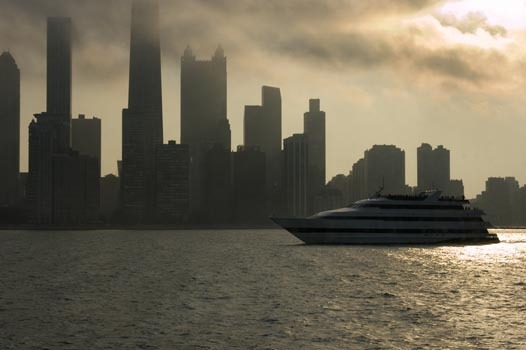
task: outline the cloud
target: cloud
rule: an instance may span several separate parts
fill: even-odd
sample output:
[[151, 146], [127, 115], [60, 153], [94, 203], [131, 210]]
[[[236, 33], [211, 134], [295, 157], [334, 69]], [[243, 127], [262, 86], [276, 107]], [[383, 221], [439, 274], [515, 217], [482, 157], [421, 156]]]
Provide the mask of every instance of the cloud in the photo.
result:
[[463, 17], [459, 18], [452, 14], [435, 14], [434, 17], [444, 26], [453, 27], [464, 33], [476, 34], [477, 30], [481, 29], [494, 36], [498, 36], [505, 37], [507, 34], [507, 30], [502, 26], [489, 24], [488, 19], [482, 12], [470, 12]]
[[434, 52], [426, 52], [416, 59], [415, 63], [419, 67], [432, 72], [456, 79], [466, 80], [475, 83], [479, 83], [489, 77], [484, 70], [477, 69], [468, 58], [475, 56], [472, 52], [467, 52], [464, 50], [447, 49]]
[[[177, 1], [161, 0], [163, 49], [164, 55], [175, 62], [187, 44], [191, 44], [197, 54], [211, 55], [218, 42], [223, 45], [231, 61], [244, 63], [248, 70], [250, 60], [255, 58], [272, 63], [276, 57], [295, 60], [299, 64], [321, 66], [329, 70], [364, 70], [388, 68], [411, 77], [418, 75], [430, 76], [480, 85], [497, 78], [497, 74], [488, 74], [488, 64], [506, 64], [504, 55], [495, 54], [494, 50], [483, 50], [466, 47], [442, 47], [430, 49], [414, 39], [416, 35], [433, 41], [435, 32], [425, 31], [417, 33], [411, 29], [398, 25], [395, 31], [375, 28], [375, 24], [387, 16], [398, 16], [399, 20], [426, 11], [432, 11], [443, 0], [325, 0], [264, 0], [211, 0]], [[45, 17], [50, 16], [72, 16], [75, 28], [75, 66], [83, 80], [102, 80], [123, 79], [127, 72], [131, 0], [16, 0], [0, 0], [0, 42], [9, 45], [26, 73], [41, 77], [44, 69], [43, 64], [45, 52]], [[507, 35], [504, 28], [488, 24], [486, 17], [479, 13], [471, 13], [462, 18], [436, 15], [442, 26], [452, 26], [466, 33], [474, 33], [480, 28], [494, 35]], [[253, 67], [265, 67], [263, 63]]]

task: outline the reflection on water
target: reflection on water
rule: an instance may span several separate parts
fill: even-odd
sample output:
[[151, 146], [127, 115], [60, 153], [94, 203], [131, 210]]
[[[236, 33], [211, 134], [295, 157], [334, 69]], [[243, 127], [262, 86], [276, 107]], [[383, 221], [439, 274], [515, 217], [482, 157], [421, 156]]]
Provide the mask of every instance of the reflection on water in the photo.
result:
[[521, 261], [526, 253], [526, 232], [518, 230], [491, 230], [498, 234], [501, 241], [499, 244], [479, 245], [467, 246], [459, 247], [459, 249], [449, 248], [447, 250], [452, 252], [455, 257], [460, 260], [465, 260], [477, 262], [494, 263], [516, 263]]
[[397, 247], [299, 246], [295, 238], [281, 230], [246, 231], [112, 232], [0, 232], [0, 349], [197, 349], [407, 349], [419, 348], [486, 349], [526, 349], [526, 231], [499, 231], [502, 244], [466, 246]]

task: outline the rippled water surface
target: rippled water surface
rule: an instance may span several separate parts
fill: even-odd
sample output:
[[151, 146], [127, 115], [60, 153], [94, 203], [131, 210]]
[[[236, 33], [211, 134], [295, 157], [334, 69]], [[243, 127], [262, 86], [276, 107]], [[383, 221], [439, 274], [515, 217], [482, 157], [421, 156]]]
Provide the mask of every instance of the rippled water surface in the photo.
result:
[[305, 246], [282, 230], [245, 230], [241, 231], [189, 231], [169, 232], [109, 231], [87, 232], [0, 232], [0, 349], [427, 349], [431, 348], [474, 349], [526, 349], [526, 231], [499, 231], [503, 243], [483, 246], [395, 247]]

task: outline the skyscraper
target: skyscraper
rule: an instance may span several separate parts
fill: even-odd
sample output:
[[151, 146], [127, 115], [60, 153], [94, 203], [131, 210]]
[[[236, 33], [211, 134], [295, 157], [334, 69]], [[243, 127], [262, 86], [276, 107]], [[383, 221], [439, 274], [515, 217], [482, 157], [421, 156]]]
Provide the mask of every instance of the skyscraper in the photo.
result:
[[281, 168], [282, 134], [282, 102], [280, 89], [275, 87], [263, 86], [262, 91], [262, 102], [263, 112], [266, 119], [267, 128], [265, 129], [268, 133], [266, 145], [263, 145], [265, 154], [267, 152], [267, 175], [268, 173], [267, 186], [271, 189], [275, 191], [279, 189], [281, 181]]
[[149, 219], [154, 215], [155, 199], [155, 157], [156, 147], [163, 144], [161, 68], [159, 21], [159, 6], [157, 1], [135, 0], [132, 5], [130, 53], [129, 97], [128, 108], [123, 110], [122, 170], [121, 187], [121, 208], [125, 216], [131, 220], [140, 222]]
[[174, 141], [170, 141], [165, 145], [158, 146], [156, 152], [156, 222], [173, 223], [183, 223], [188, 221], [189, 217], [190, 202], [189, 183], [189, 173], [190, 157], [188, 145], [179, 145]]
[[80, 155], [71, 149], [71, 19], [67, 18], [49, 18], [48, 23], [47, 84], [47, 111], [36, 115], [29, 127], [29, 166], [27, 196], [31, 211], [31, 221], [36, 224], [81, 224], [98, 220], [100, 171], [98, 159]]
[[516, 198], [519, 192], [519, 182], [513, 177], [497, 178], [493, 177], [487, 179], [485, 191], [484, 191], [477, 197], [475, 202], [477, 206], [484, 210], [491, 221], [492, 225], [515, 225], [514, 219]]
[[407, 193], [407, 188], [405, 182], [405, 152], [393, 145], [375, 145], [369, 150], [365, 151], [364, 159], [365, 163], [366, 189], [369, 196], [374, 195], [380, 188], [384, 194], [403, 194]]
[[267, 218], [268, 212], [266, 206], [266, 154], [260, 151], [259, 147], [252, 146], [238, 146], [237, 151], [233, 153], [233, 184], [235, 216], [236, 222], [251, 223], [262, 222]]
[[352, 165], [352, 171], [350, 172], [349, 197], [349, 203], [353, 203], [359, 200], [368, 198], [367, 188], [366, 169], [365, 164], [365, 160], [366, 159], [362, 158]]
[[20, 121], [20, 72], [14, 59], [9, 52], [5, 52], [0, 55], [0, 162], [0, 206], [11, 205], [17, 201], [18, 197], [19, 165]]
[[244, 146], [251, 147], [259, 147], [265, 153], [264, 147], [261, 145], [265, 144], [265, 138], [268, 134], [267, 130], [265, 130], [265, 117], [263, 111], [263, 107], [256, 105], [247, 105], [244, 109], [244, 131], [243, 135], [244, 139]]
[[305, 217], [308, 212], [308, 174], [309, 164], [308, 165], [309, 156], [308, 143], [305, 134], [296, 134], [284, 140], [283, 161], [283, 190], [285, 209], [288, 215], [295, 217]]
[[441, 145], [434, 149], [428, 144], [423, 143], [417, 150], [417, 170], [418, 174], [417, 178], [419, 191], [438, 189], [444, 191], [448, 191], [450, 186], [450, 151]]
[[230, 126], [227, 117], [227, 70], [226, 66], [227, 60], [221, 47], [218, 47], [211, 60], [197, 60], [190, 47], [187, 47], [181, 60], [181, 140], [183, 144], [187, 144], [191, 146], [199, 144], [220, 144], [226, 149], [231, 149], [231, 143]]
[[63, 174], [56, 174], [57, 169], [68, 170], [67, 167], [54, 167], [55, 155], [59, 153], [70, 153], [71, 88], [72, 57], [71, 44], [71, 18], [48, 18], [47, 24], [47, 111], [36, 115], [29, 127], [29, 166], [27, 198], [31, 208], [31, 219], [34, 224], [50, 224], [56, 222], [54, 195], [56, 190], [60, 193], [60, 189], [55, 189], [54, 184], [61, 185], [64, 184], [54, 180]]
[[81, 155], [84, 155], [92, 157], [98, 160], [99, 168], [101, 164], [101, 120], [95, 117], [86, 119], [82, 113], [77, 119], [72, 119], [71, 131], [72, 137], [72, 149], [76, 151]]
[[262, 86], [262, 106], [246, 106], [244, 118], [244, 145], [251, 147], [259, 147], [261, 151], [266, 154], [267, 173], [267, 188], [272, 191], [279, 187], [281, 180], [281, 155], [282, 141], [281, 137], [282, 133], [282, 106], [280, 89], [274, 87]]
[[[222, 191], [210, 187], [222, 183], [214, 181], [209, 182], [206, 178], [205, 169], [211, 165], [205, 165], [205, 160], [211, 158], [206, 154], [213, 149], [215, 153], [219, 153], [219, 147], [230, 154], [231, 146], [231, 135], [230, 126], [227, 116], [227, 71], [226, 66], [227, 60], [221, 47], [217, 48], [211, 60], [197, 60], [191, 49], [187, 46], [181, 59], [181, 143], [189, 145], [192, 160], [191, 167], [191, 207], [193, 212], [206, 216], [205, 200], [207, 201]], [[229, 162], [217, 162], [213, 167], [221, 165], [227, 166]], [[217, 194], [211, 195], [205, 192], [209, 190]], [[222, 169], [220, 173], [226, 173], [228, 169]]]
[[52, 223], [59, 225], [78, 225], [97, 222], [100, 205], [100, 172], [97, 158], [81, 155], [73, 151], [52, 154]]
[[132, 15], [130, 49], [129, 86], [129, 91], [128, 110], [135, 112], [141, 111], [154, 112], [158, 113], [151, 118], [155, 119], [154, 123], [156, 128], [155, 132], [162, 135], [162, 96], [160, 30], [159, 23], [159, 5], [158, 0], [134, 0], [132, 4]]
[[221, 223], [230, 222], [233, 213], [232, 202], [232, 177], [231, 162], [232, 158], [231, 151], [225, 148], [220, 144], [216, 143], [211, 149], [207, 150], [204, 155], [203, 168], [203, 206], [200, 213], [204, 219], [212, 223]]
[[304, 132], [307, 138], [309, 153], [309, 203], [310, 211], [312, 212], [314, 197], [318, 194], [325, 188], [326, 180], [326, 129], [325, 112], [320, 110], [320, 99], [311, 99], [309, 102], [309, 112], [304, 113]]
[[29, 129], [29, 164], [27, 184], [27, 192], [26, 196], [31, 209], [31, 222], [37, 224], [51, 224], [53, 219], [52, 211], [53, 181], [53, 154], [57, 148], [57, 137], [56, 126], [53, 122], [40, 115], [35, 115], [36, 119], [30, 122]]
[[66, 131], [70, 128], [72, 97], [72, 25], [71, 18], [55, 17], [53, 18], [48, 18], [47, 27], [47, 113], [56, 117], [57, 122], [61, 122], [65, 148], [70, 146], [70, 134]]
[[100, 212], [102, 216], [107, 222], [112, 220], [118, 209], [119, 205], [120, 183], [120, 178], [113, 174], [109, 174], [100, 179]]

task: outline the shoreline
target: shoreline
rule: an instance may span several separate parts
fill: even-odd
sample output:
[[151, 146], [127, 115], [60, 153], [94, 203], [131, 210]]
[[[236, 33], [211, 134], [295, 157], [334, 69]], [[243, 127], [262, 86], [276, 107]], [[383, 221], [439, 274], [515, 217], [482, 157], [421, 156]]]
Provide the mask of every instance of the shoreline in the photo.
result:
[[[50, 226], [18, 224], [14, 225], [0, 225], [0, 232], [3, 231], [139, 231], [143, 230], [150, 231], [181, 231], [204, 230], [261, 230], [280, 229], [281, 227], [270, 221], [268, 223], [252, 224], [196, 224], [174, 225], [165, 224], [161, 225], [97, 225], [75, 226]], [[526, 226], [504, 226], [488, 228], [490, 230], [526, 230]]]
[[196, 224], [174, 225], [165, 224], [161, 225], [97, 225], [75, 226], [62, 226], [40, 225], [0, 225], [0, 231], [11, 231], [15, 230], [20, 231], [139, 231], [143, 230], [152, 231], [174, 231], [197, 230], [246, 230], [279, 229], [279, 226], [271, 222], [264, 224]]

